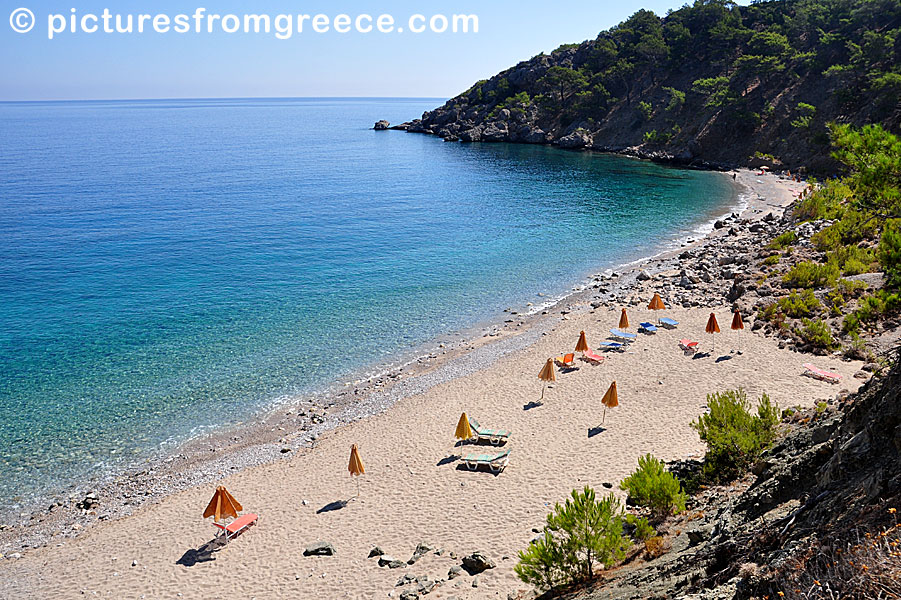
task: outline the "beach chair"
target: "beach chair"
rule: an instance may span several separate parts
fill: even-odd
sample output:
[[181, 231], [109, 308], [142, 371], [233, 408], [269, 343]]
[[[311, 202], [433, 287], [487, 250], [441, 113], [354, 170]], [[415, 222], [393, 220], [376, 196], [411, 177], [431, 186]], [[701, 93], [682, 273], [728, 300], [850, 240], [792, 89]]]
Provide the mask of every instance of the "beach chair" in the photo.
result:
[[637, 339], [637, 334], [629, 333], [616, 328], [610, 330], [611, 335], [615, 338], [627, 344]]
[[563, 368], [572, 368], [575, 364], [575, 353], [568, 353], [566, 355], [554, 358], [557, 365]]
[[802, 365], [805, 369], [804, 375], [825, 381], [835, 384], [839, 383], [842, 379], [842, 375], [837, 373], [824, 370], [817, 367], [810, 363], [806, 363]]
[[622, 342], [605, 341], [599, 346], [599, 350], [608, 350], [622, 352], [625, 350], [625, 346]]
[[471, 428], [476, 436], [478, 441], [487, 440], [494, 445], [499, 445], [504, 442], [508, 441], [511, 434], [510, 431], [482, 428], [477, 420], [472, 417], [468, 418]]
[[639, 324], [639, 330], [648, 334], [656, 334], [657, 330], [656, 326], [649, 322], [643, 322]]
[[693, 354], [698, 350], [699, 342], [695, 342], [688, 339], [683, 339], [678, 342], [680, 347], [686, 354]]
[[677, 327], [679, 323], [673, 319], [667, 317], [663, 317], [659, 319], [658, 318], [659, 324], [668, 329], [673, 329]]
[[483, 466], [487, 466], [493, 473], [501, 473], [507, 465], [509, 459], [510, 449], [494, 454], [470, 454], [465, 456], [462, 460], [467, 468], [474, 471]]
[[220, 531], [218, 532], [216, 538], [223, 534], [224, 534], [227, 542], [232, 538], [238, 535], [243, 531], [256, 523], [258, 519], [258, 515], [253, 513], [247, 513], [229, 523], [228, 525], [224, 525], [217, 523], [213, 523]]
[[601, 363], [605, 358], [603, 356], [595, 354], [591, 351], [587, 351], [582, 354], [582, 359], [596, 365]]

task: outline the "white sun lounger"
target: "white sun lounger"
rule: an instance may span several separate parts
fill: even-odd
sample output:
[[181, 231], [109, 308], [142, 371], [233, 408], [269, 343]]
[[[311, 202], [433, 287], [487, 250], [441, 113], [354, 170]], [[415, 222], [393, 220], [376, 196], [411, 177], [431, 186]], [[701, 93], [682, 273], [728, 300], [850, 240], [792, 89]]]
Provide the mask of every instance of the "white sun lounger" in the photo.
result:
[[503, 471], [507, 464], [509, 459], [510, 449], [496, 454], [470, 454], [465, 456], [462, 460], [468, 469], [475, 471], [481, 466], [487, 466], [493, 473], [499, 473]]
[[637, 334], [629, 333], [616, 328], [610, 330], [611, 335], [615, 338], [625, 341], [627, 343], [631, 342], [637, 339]]
[[474, 434], [478, 437], [478, 441], [487, 440], [494, 445], [498, 445], [508, 440], [511, 434], [510, 431], [482, 428], [477, 420], [473, 417], [469, 417], [469, 422]]

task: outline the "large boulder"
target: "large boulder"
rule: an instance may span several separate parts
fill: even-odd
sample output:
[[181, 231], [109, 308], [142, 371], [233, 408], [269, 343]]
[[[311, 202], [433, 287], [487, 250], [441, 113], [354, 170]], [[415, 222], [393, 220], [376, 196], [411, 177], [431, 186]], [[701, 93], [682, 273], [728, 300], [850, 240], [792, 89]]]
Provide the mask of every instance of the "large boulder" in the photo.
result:
[[386, 120], [378, 120], [374, 125], [373, 129], [379, 131], [388, 130], [390, 126], [390, 122]]
[[331, 556], [335, 554], [335, 550], [332, 544], [328, 542], [324, 542], [320, 541], [307, 546], [303, 553], [304, 556]]
[[496, 563], [483, 552], [480, 550], [462, 558], [463, 568], [472, 575], [480, 573], [488, 569], [496, 568]]
[[591, 145], [591, 137], [588, 131], [583, 129], [576, 129], [576, 130], [558, 140], [558, 144], [561, 148], [576, 149], [583, 148]]

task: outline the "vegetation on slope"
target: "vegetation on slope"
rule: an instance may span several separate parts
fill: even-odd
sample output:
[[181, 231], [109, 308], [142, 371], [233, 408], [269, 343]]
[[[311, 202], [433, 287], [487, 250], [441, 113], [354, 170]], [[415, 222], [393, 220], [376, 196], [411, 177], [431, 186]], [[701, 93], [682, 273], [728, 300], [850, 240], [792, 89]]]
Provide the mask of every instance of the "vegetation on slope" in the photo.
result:
[[790, 168], [804, 163], [823, 170], [835, 165], [829, 158], [826, 124], [832, 120], [856, 124], [881, 123], [893, 131], [901, 119], [901, 0], [802, 0], [757, 2], [743, 8], [727, 0], [697, 0], [661, 18], [645, 9], [591, 41], [562, 46], [549, 55], [540, 54], [472, 87], [412, 125], [410, 131], [423, 131], [466, 141], [554, 142], [564, 146], [616, 149], [639, 145], [647, 153], [657, 149], [684, 159], [744, 163], [750, 157], [779, 157]]

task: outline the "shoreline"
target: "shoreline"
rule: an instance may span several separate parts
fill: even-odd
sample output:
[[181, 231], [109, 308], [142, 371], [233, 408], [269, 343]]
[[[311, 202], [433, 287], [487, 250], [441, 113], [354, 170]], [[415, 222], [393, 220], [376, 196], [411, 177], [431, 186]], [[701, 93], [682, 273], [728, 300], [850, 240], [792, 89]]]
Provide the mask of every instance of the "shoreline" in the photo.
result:
[[[32, 524], [2, 531], [2, 551], [9, 556], [27, 548], [26, 557], [40, 547], [62, 540], [63, 545], [104, 526], [91, 527], [103, 521], [122, 522], [128, 515], [151, 509], [184, 491], [195, 491], [203, 484], [236, 474], [245, 475], [263, 464], [272, 467], [289, 462], [284, 455], [301, 459], [314, 455], [320, 438], [347, 432], [357, 422], [364, 423], [417, 396], [424, 395], [432, 389], [486, 371], [504, 359], [530, 349], [573, 317], [616, 305], [637, 306], [638, 273], [645, 271], [655, 274], [666, 271], [679, 254], [699, 249], [726, 235], [726, 228], [713, 229], [704, 237], [663, 252], [625, 264], [617, 275], [593, 275], [582, 290], [577, 290], [547, 308], [533, 314], [514, 314], [497, 328], [497, 335], [487, 334], [441, 349], [443, 353], [416, 358], [397, 370], [398, 376], [383, 376], [329, 397], [320, 411], [313, 401], [303, 401], [292, 407], [279, 406], [258, 423], [241, 425], [190, 441], [153, 468], [121, 477], [98, 491], [99, 506], [77, 512], [57, 506], [31, 516]], [[786, 182], [770, 174], [765, 182], [785, 189], [781, 199], [773, 204], [764, 197], [770, 185], [759, 186], [753, 173], [742, 171], [737, 182], [748, 187], [748, 206], [737, 219], [730, 216], [727, 220], [762, 219], [764, 215], [787, 205], [791, 199]], [[710, 304], [722, 307], [726, 302], [720, 298]], [[600, 295], [607, 299], [599, 303], [591, 300]]]
[[[402, 399], [464, 374], [453, 370], [453, 361], [466, 361], [466, 357], [488, 345], [497, 345], [491, 362], [533, 343], [557, 322], [551, 312], [591, 294], [601, 280], [620, 285], [641, 266], [668, 258], [702, 244], [715, 232], [714, 223], [737, 213], [745, 214], [751, 207], [752, 186], [735, 180], [729, 210], [680, 234], [661, 251], [579, 277], [567, 291], [538, 306], [504, 310], [496, 319], [487, 319], [460, 330], [448, 332], [418, 345], [398, 360], [380, 364], [346, 376], [342, 387], [338, 380], [324, 385], [321, 390], [298, 397], [276, 398], [260, 407], [250, 419], [194, 436], [171, 446], [166, 442], [138, 465], [101, 474], [87, 483], [58, 489], [0, 513], [0, 557], [28, 548], [39, 548], [49, 543], [50, 530], [77, 523], [83, 527], [131, 515], [134, 510], [183, 490], [215, 480], [220, 474], [238, 471], [284, 459], [286, 454], [313, 448], [321, 435], [388, 410]], [[90, 493], [102, 500], [103, 510], [77, 508]], [[512, 338], [521, 338], [511, 349], [498, 343]], [[451, 372], [443, 376], [435, 371], [449, 368]], [[18, 536], [7, 535], [18, 529]], [[410, 385], [409, 379], [421, 379]]]
[[[78, 518], [95, 516], [104, 521], [130, 515], [132, 509], [215, 478], [213, 472], [241, 470], [284, 458], [284, 454], [313, 446], [320, 435], [387, 410], [399, 400], [441, 383], [442, 377], [410, 390], [392, 390], [402, 379], [417, 378], [443, 368], [456, 359], [511, 336], [520, 336], [539, 325], [544, 328], [526, 341], [530, 344], [550, 326], [543, 317], [567, 302], [577, 302], [582, 295], [589, 294], [601, 278], [612, 281], [643, 264], [657, 260], [701, 243], [713, 232], [715, 222], [746, 210], [750, 203], [743, 197], [751, 192], [748, 186], [735, 181], [727, 210], [664, 243], [663, 249], [627, 262], [605, 267], [599, 274], [594, 267], [573, 281], [567, 291], [552, 295], [547, 301], [505, 309], [499, 314], [458, 330], [446, 332], [399, 353], [399, 358], [379, 363], [337, 378], [308, 393], [275, 398], [259, 406], [249, 418], [230, 425], [223, 425], [177, 442], [164, 442], [139, 462], [107, 470], [91, 477], [88, 483], [63, 486], [0, 512], [0, 557], [16, 551], [16, 541], [29, 548], [42, 547], [47, 528], [57, 528], [62, 519], [51, 514], [79, 503], [89, 494], [118, 501], [100, 513], [68, 515], [70, 521], [89, 526], [91, 521]], [[26, 531], [18, 539], [10, 539], [5, 533], [18, 526]], [[141, 499], [139, 490], [148, 486], [153, 492]], [[692, 169], [688, 166], [672, 164], [669, 168]], [[638, 156], [621, 155], [636, 160], [645, 160]], [[446, 378], [459, 377], [451, 372]], [[502, 351], [496, 358], [512, 351]], [[308, 422], [297, 422], [306, 416]]]

